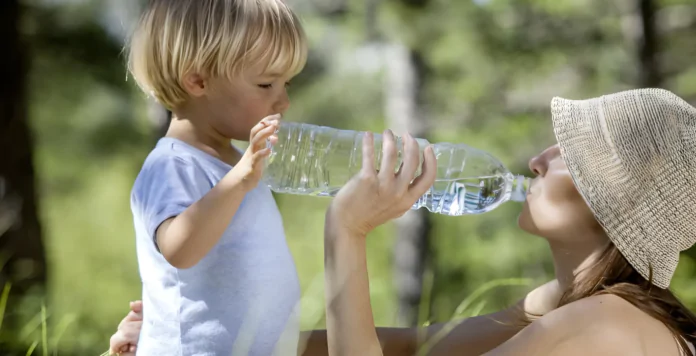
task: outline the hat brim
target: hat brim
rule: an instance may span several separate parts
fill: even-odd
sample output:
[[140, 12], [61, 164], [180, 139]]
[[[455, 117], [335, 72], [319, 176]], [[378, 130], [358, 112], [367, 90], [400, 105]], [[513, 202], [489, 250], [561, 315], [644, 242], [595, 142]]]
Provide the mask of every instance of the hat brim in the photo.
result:
[[644, 225], [652, 223], [644, 218], [651, 212], [646, 210], [644, 204], [636, 204], [636, 195], [641, 193], [633, 191], [629, 187], [639, 189], [640, 185], [634, 184], [614, 146], [615, 141], [611, 134], [615, 128], [609, 127], [621, 120], [628, 120], [629, 110], [622, 110], [604, 105], [605, 97], [582, 100], [572, 100], [556, 97], [551, 101], [551, 109], [554, 133], [560, 147], [561, 153], [571, 175], [575, 185], [609, 238], [632, 266], [647, 280], [651, 280], [654, 285], [660, 288], [667, 288], [678, 261], [678, 251], [666, 254], [663, 249], [651, 245], [652, 238], [648, 235], [654, 231]]

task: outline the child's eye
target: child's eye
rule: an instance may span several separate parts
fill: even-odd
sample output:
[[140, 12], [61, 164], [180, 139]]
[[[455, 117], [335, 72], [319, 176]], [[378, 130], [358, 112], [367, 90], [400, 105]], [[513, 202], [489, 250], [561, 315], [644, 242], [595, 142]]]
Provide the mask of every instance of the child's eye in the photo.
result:
[[[273, 84], [260, 84], [258, 85], [260, 88], [267, 89], [271, 89], [273, 86]], [[291, 84], [290, 82], [286, 82], [284, 86], [287, 88], [291, 86]]]
[[291, 87], [291, 82], [286, 82], [285, 85], [286, 89], [287, 88]]

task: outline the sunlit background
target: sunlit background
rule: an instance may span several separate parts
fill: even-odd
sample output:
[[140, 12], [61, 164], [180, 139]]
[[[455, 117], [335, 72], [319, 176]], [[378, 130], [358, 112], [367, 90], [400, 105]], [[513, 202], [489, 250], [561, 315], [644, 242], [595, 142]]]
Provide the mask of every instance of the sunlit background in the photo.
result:
[[[529, 175], [527, 159], [554, 143], [548, 106], [553, 96], [581, 99], [635, 87], [664, 87], [696, 103], [696, 0], [287, 0], [301, 16], [312, 43], [308, 66], [290, 88], [292, 106], [285, 119], [359, 130], [409, 132], [432, 141], [465, 143], [494, 154], [515, 173]], [[40, 354], [45, 347], [59, 355], [98, 355], [107, 349], [109, 338], [128, 310], [128, 302], [141, 297], [129, 196], [131, 185], [143, 161], [167, 125], [165, 112], [139, 92], [124, 68], [123, 44], [144, 0], [3, 0], [0, 5], [0, 36], [5, 39], [0, 62], [0, 262], [0, 287], [11, 281], [8, 298], [1, 298], [0, 354]], [[510, 202], [487, 214], [454, 218], [417, 211], [372, 233], [368, 242], [372, 300], [377, 325], [414, 325], [451, 319], [458, 306], [487, 282], [509, 278], [528, 278], [531, 285], [496, 286], [470, 301], [463, 315], [491, 312], [518, 299], [534, 284], [550, 280], [553, 270], [545, 241], [522, 232], [515, 226], [520, 204]], [[322, 215], [330, 199], [276, 194], [302, 285], [302, 328], [324, 328]], [[696, 308], [695, 251], [685, 253], [672, 286], [690, 307]]]

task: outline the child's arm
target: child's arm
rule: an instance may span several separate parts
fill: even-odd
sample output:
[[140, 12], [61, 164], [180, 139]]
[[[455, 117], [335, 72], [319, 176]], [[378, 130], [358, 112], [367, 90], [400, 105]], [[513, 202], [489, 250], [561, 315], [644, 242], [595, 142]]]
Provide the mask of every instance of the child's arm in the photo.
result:
[[263, 120], [251, 130], [249, 147], [237, 165], [216, 185], [204, 196], [175, 217], [166, 220], [156, 229], [156, 240], [160, 251], [166, 260], [173, 266], [177, 268], [190, 268], [199, 262], [212, 248], [218, 241], [236, 213], [246, 193], [257, 186], [262, 175], [263, 165], [263, 159], [270, 153], [270, 149], [265, 148], [266, 140], [270, 138], [272, 143], [277, 139], [274, 134], [278, 126], [278, 120], [274, 117], [270, 117]]

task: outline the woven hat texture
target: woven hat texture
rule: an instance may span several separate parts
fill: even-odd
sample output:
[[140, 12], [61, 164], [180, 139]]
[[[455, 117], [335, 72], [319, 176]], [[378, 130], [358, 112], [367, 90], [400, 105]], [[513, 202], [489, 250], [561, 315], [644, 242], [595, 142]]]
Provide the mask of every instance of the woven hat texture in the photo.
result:
[[677, 266], [680, 252], [692, 246], [696, 241], [696, 109], [673, 93], [660, 89], [636, 89], [585, 100], [570, 100], [556, 97], [551, 102], [554, 132], [559, 143], [562, 156], [567, 165], [576, 186], [610, 239], [633, 267], [646, 279], [652, 278], [652, 283], [659, 288], [667, 288]]

